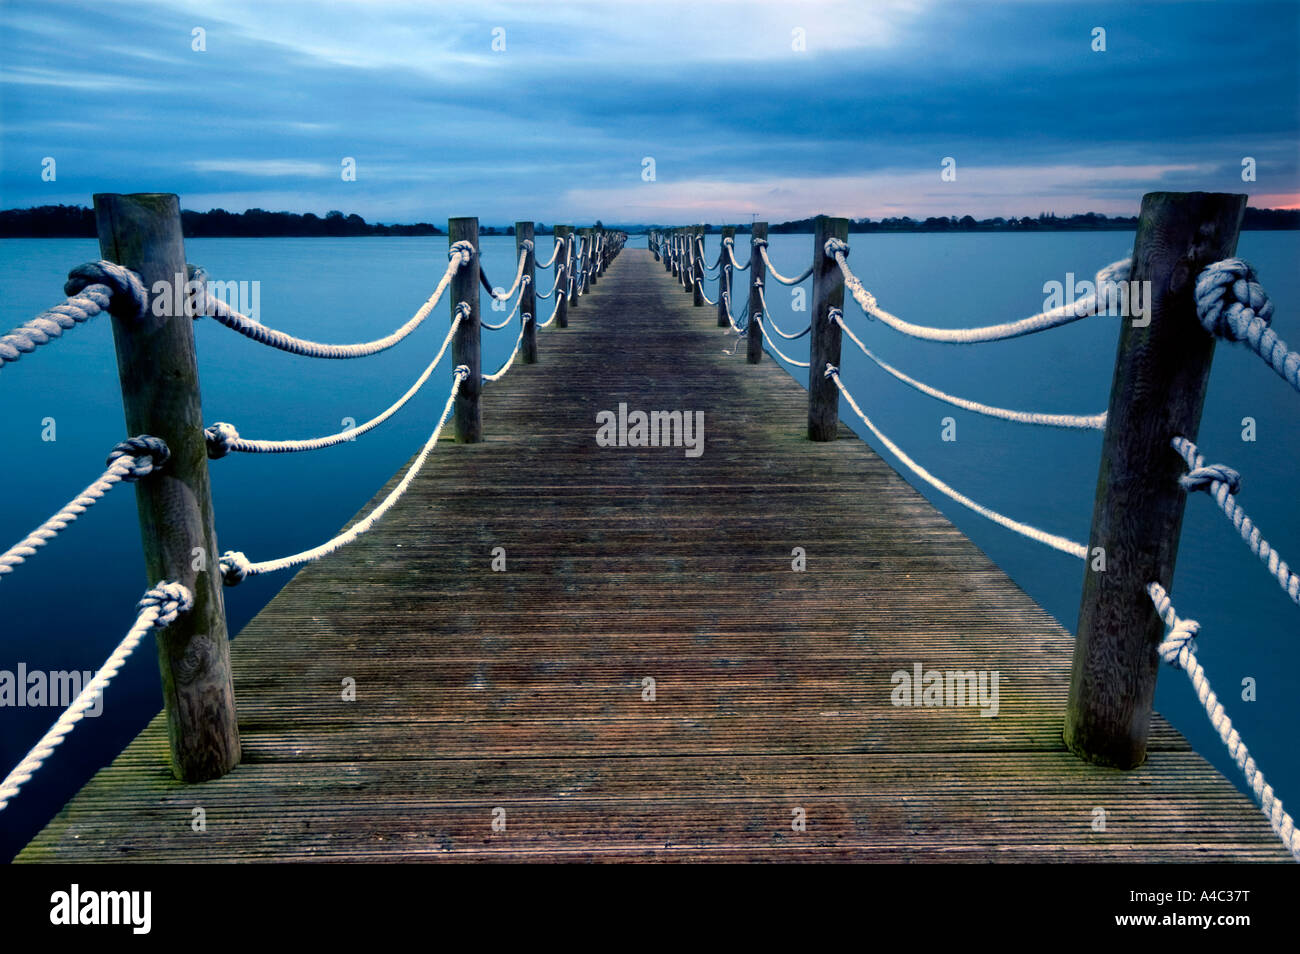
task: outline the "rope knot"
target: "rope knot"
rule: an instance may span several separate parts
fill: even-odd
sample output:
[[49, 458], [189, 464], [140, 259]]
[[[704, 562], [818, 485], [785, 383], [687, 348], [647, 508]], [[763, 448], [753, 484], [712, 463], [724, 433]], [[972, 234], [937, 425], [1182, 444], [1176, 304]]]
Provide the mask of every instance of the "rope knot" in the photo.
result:
[[1195, 620], [1186, 620], [1176, 617], [1175, 622], [1163, 641], [1157, 645], [1157, 652], [1165, 662], [1175, 666], [1181, 668], [1181, 659], [1184, 649], [1195, 655], [1196, 650], [1195, 638], [1199, 635], [1199, 622]]
[[734, 246], [734, 236], [724, 236], [721, 241], [724, 246]]
[[165, 626], [176, 620], [180, 614], [191, 610], [193, 606], [193, 597], [188, 588], [178, 582], [172, 581], [162, 581], [146, 592], [137, 604], [137, 611], [143, 611], [152, 607], [159, 611], [155, 621], [155, 626]]
[[243, 552], [237, 551], [226, 551], [220, 558], [218, 566], [225, 586], [236, 586], [245, 579], [252, 567], [251, 563]]
[[234, 425], [226, 422], [218, 422], [206, 427], [204, 431], [208, 458], [214, 460], [224, 458], [233, 450], [240, 437], [239, 433]]
[[472, 312], [471, 306], [467, 302], [461, 301], [457, 305], [455, 313], [455, 317], [459, 319], [465, 319], [469, 318]]
[[519, 246], [525, 251], [532, 252], [535, 247], [533, 240], [529, 239], [523, 239]]
[[768, 247], [768, 239], [761, 237], [752, 237], [751, 244], [756, 247], [764, 248]]
[[468, 379], [471, 373], [469, 366], [461, 364], [456, 367], [453, 372], [453, 377], [463, 380]]
[[1200, 490], [1210, 491], [1212, 483], [1216, 481], [1227, 485], [1229, 493], [1234, 495], [1239, 492], [1241, 481], [1241, 475], [1234, 469], [1222, 464], [1213, 464], [1193, 468], [1179, 477], [1179, 483], [1185, 491], [1192, 492]]
[[824, 250], [827, 257], [834, 259], [838, 253], [847, 258], [850, 251], [850, 247], [847, 242], [836, 237], [832, 237], [827, 239], [824, 245]]
[[841, 309], [836, 307], [831, 307], [828, 311], [827, 320], [833, 323], [843, 324], [843, 313]]
[[521, 314], [521, 321], [526, 324], [529, 322], [533, 321], [533, 314], [525, 312]]
[[839, 371], [838, 367], [830, 363], [827, 363], [823, 376], [828, 379], [838, 375]]
[[128, 457], [132, 459], [130, 470], [124, 475], [123, 480], [131, 481], [148, 476], [154, 471], [163, 467], [170, 455], [169, 449], [163, 439], [141, 435], [120, 442], [112, 448], [106, 460], [106, 466], [112, 466], [117, 460]]
[[106, 260], [101, 260], [80, 264], [71, 270], [63, 290], [68, 297], [74, 297], [91, 284], [99, 284], [109, 287], [113, 293], [109, 311], [118, 317], [138, 319], [146, 313], [148, 306], [148, 293], [140, 277], [136, 272]]
[[762, 277], [756, 275], [753, 280], [754, 287], [761, 289], [764, 287], [764, 281]]
[[455, 257], [459, 256], [461, 260], [460, 265], [462, 266], [473, 260], [474, 252], [474, 247], [472, 243], [463, 240], [452, 244], [449, 249], [448, 254], [449, 261]]
[[1231, 341], [1241, 341], [1259, 333], [1270, 324], [1274, 308], [1273, 304], [1259, 283], [1254, 269], [1242, 259], [1230, 258], [1207, 266], [1196, 279], [1195, 295], [1198, 318], [1208, 332]]

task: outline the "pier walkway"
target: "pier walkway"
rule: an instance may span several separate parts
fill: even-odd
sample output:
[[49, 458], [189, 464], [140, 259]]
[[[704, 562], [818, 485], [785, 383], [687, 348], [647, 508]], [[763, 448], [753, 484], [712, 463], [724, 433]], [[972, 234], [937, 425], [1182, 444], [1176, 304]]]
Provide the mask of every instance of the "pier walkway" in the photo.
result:
[[[193, 785], [172, 778], [162, 714], [21, 852], [18, 861], [803, 860], [920, 861], [1284, 861], [1290, 859], [1256, 806], [1155, 715], [1145, 765], [1127, 772], [1084, 763], [1062, 744], [1073, 638], [842, 423], [838, 441], [807, 441], [807, 393], [771, 360], [747, 366], [708, 308], [697, 308], [647, 250], [625, 249], [568, 316], [568, 328], [545, 331], [538, 364], [519, 365], [483, 393], [484, 441], [459, 445], [448, 436], [392, 511], [349, 546], [302, 569], [231, 644], [242, 761], [226, 777]], [[704, 412], [704, 451], [696, 458], [680, 447], [598, 447], [597, 412], [627, 409]], [[915, 668], [999, 673], [998, 708], [893, 705], [894, 675]], [[207, 831], [193, 831], [194, 808], [203, 808]], [[493, 570], [495, 547], [504, 548], [505, 571]], [[346, 679], [355, 680], [355, 701], [343, 701]]]

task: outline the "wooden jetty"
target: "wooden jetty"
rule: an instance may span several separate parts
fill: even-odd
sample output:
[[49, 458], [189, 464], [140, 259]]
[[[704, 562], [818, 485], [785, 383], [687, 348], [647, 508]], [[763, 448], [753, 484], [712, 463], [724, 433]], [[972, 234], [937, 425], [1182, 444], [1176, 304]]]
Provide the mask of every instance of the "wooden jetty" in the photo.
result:
[[[371, 533], [297, 574], [231, 646], [242, 761], [224, 777], [187, 785], [170, 773], [166, 724], [161, 714], [28, 845], [17, 861], [603, 861], [1289, 861], [1258, 808], [1155, 715], [1141, 766], [1124, 771], [1083, 762], [1063, 744], [1074, 639], [842, 423], [836, 441], [808, 441], [808, 394], [774, 363], [723, 351], [734, 343], [648, 251], [626, 249], [558, 328], [538, 335], [538, 364], [523, 364], [482, 392], [483, 441], [441, 444], [407, 494]], [[623, 403], [631, 409], [704, 411], [705, 452], [694, 459], [679, 448], [599, 448], [595, 415]], [[999, 671], [1001, 704], [995, 718], [974, 707], [895, 707], [893, 673], [925, 669]], [[506, 570], [493, 570], [493, 548], [504, 547]], [[806, 570], [793, 569], [794, 547], [806, 551]], [[356, 701], [343, 701], [346, 679], [355, 679]], [[194, 831], [195, 808], [202, 808], [207, 830]]]

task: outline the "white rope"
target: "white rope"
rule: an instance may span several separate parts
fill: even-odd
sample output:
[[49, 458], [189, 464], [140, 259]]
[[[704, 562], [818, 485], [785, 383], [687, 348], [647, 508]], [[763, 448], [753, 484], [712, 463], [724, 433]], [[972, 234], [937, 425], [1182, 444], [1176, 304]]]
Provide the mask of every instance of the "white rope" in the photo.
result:
[[723, 239], [723, 245], [730, 259], [731, 264], [736, 271], [744, 271], [750, 268], [750, 264], [748, 261], [743, 265], [738, 262], [734, 254], [734, 240], [730, 238]]
[[564, 300], [564, 296], [562, 295], [556, 299], [551, 315], [547, 320], [547, 321], [538, 325], [539, 330], [550, 326], [555, 320], [558, 314], [561, 302]]
[[914, 461], [877, 428], [861, 409], [841, 380], [837, 368], [828, 364], [824, 373], [833, 380], [850, 405], [877, 438], [910, 470], [933, 487], [974, 512], [1025, 537], [1081, 559], [1087, 559], [1087, 549], [1084, 545], [1015, 520], [981, 505], [956, 491], [952, 487], [935, 477]]
[[481, 266], [480, 271], [485, 286], [488, 291], [490, 297], [497, 301], [508, 301], [520, 286], [523, 280], [526, 266], [528, 250], [524, 249], [520, 255], [516, 274], [511, 287], [506, 291], [499, 295], [492, 289], [491, 284]]
[[725, 304], [725, 313], [732, 329], [740, 335], [743, 335], [747, 332], [737, 324], [733, 316], [731, 308], [731, 297], [730, 293], [724, 291], [723, 297]]
[[63, 332], [89, 320], [104, 311], [110, 310], [114, 296], [123, 301], [130, 299], [131, 313], [137, 316], [144, 313], [149, 298], [140, 278], [135, 272], [110, 262], [101, 260], [80, 265], [72, 270], [64, 287], [66, 301], [48, 309], [11, 331], [0, 336], [0, 367], [15, 362], [38, 347], [62, 336]]
[[760, 239], [755, 242], [758, 246], [768, 273], [779, 282], [786, 285], [798, 285], [812, 275], [813, 268], [811, 264], [799, 277], [787, 277], [780, 274], [773, 266], [767, 252], [767, 240]]
[[1240, 476], [1237, 471], [1220, 464], [1207, 466], [1194, 443], [1178, 435], [1170, 443], [1187, 464], [1190, 471], [1179, 478], [1180, 485], [1188, 492], [1203, 490], [1212, 497], [1236, 529], [1248, 547], [1266, 566], [1269, 572], [1293, 601], [1300, 605], [1300, 578], [1262, 536], [1261, 532], [1237, 502], [1236, 497], [1240, 487]]
[[1090, 415], [1055, 414], [1020, 411], [995, 407], [948, 394], [910, 377], [877, 357], [854, 333], [844, 321], [842, 311], [832, 307], [829, 319], [837, 324], [870, 360], [897, 379], [923, 393], [954, 406], [988, 416], [1016, 422], [1065, 428], [1105, 430], [1106, 412]]
[[701, 296], [706, 303], [710, 305], [716, 305], [717, 301], [709, 298], [704, 288], [703, 278], [698, 279], [699, 288]]
[[1300, 838], [1293, 821], [1265, 779], [1212, 689], [1196, 654], [1195, 643], [1200, 627], [1197, 621], [1178, 617], [1166, 590], [1158, 582], [1150, 582], [1147, 590], [1158, 614], [1167, 628], [1166, 638], [1157, 647], [1158, 654], [1168, 663], [1185, 671], [1211, 723], [1239, 768], [1259, 805], [1274, 831], [1296, 860], [1300, 862]]
[[563, 273], [563, 269], [557, 269], [556, 271], [555, 282], [551, 290], [545, 294], [537, 294], [536, 297], [540, 300], [549, 299], [555, 292], [559, 286]]
[[388, 336], [368, 342], [342, 345], [325, 344], [299, 338], [267, 327], [233, 310], [219, 299], [205, 296], [201, 313], [209, 315], [225, 326], [259, 343], [291, 353], [314, 358], [343, 359], [369, 356], [391, 348], [415, 330], [433, 310], [457, 270], [473, 258], [473, 247], [467, 242], [456, 242], [449, 252], [449, 264], [434, 293], [407, 323]]
[[722, 255], [720, 251], [718, 260], [712, 265], [707, 264], [705, 247], [704, 246], [704, 240], [702, 236], [697, 236], [698, 251], [698, 258], [701, 264], [703, 270], [707, 273], [716, 272], [721, 262]]
[[555, 262], [563, 242], [556, 241], [551, 258], [546, 263], [537, 263], [536, 268], [544, 270], [550, 268]]
[[788, 334], [781, 330], [772, 317], [766, 304], [764, 290], [762, 280], [755, 278], [754, 283], [758, 289], [760, 301], [764, 317], [770, 322], [774, 331], [783, 338], [790, 340], [797, 340], [809, 334], [811, 330], [811, 323], [802, 331], [796, 334]]
[[317, 560], [338, 550], [372, 528], [405, 492], [436, 445], [442, 430], [451, 413], [461, 384], [469, 375], [468, 367], [461, 365], [454, 370], [454, 379], [446, 404], [437, 425], [423, 448], [402, 479], [374, 510], [347, 530], [315, 548], [275, 560], [253, 563], [240, 551], [228, 551], [220, 557], [220, 567], [225, 585], [236, 585], [248, 576], [264, 574], [290, 568]]
[[10, 573], [68, 526], [117, 484], [123, 481], [133, 481], [150, 474], [164, 465], [170, 456], [167, 446], [161, 439], [141, 436], [115, 445], [108, 458], [107, 468], [101, 476], [51, 517], [0, 556], [0, 580]]
[[507, 373], [520, 349], [523, 337], [529, 323], [532, 319], [531, 315], [525, 314], [520, 324], [520, 331], [511, 354], [501, 367], [495, 373], [482, 375], [482, 381], [490, 383], [498, 381]]
[[155, 628], [161, 629], [192, 608], [193, 599], [189, 590], [177, 582], [161, 582], [144, 594], [138, 605], [137, 618], [125, 637], [94, 676], [42, 737], [0, 783], [0, 810], [4, 809], [20, 790], [102, 695], [107, 686], [142, 639]]
[[1270, 327], [1274, 306], [1258, 281], [1252, 266], [1240, 259], [1232, 258], [1208, 265], [1198, 276], [1195, 291], [1198, 315], [1204, 327], [1210, 332], [1233, 342], [1244, 342], [1278, 374], [1294, 388], [1300, 391], [1300, 352], [1291, 351]]
[[274, 441], [268, 440], [242, 439], [234, 425], [220, 421], [205, 429], [208, 458], [219, 459], [230, 453], [288, 453], [317, 450], [350, 441], [378, 427], [404, 406], [424, 385], [443, 357], [452, 341], [461, 321], [459, 313], [454, 319], [438, 353], [412, 386], [389, 408], [365, 423], [331, 435], [311, 439]]
[[766, 324], [767, 326], [766, 313], [757, 322], [764, 338], [774, 354], [789, 364], [803, 368], [810, 368], [810, 362], [802, 362], [785, 355], [778, 347], [775, 342], [768, 334]]
[[[487, 330], [500, 330], [510, 323], [519, 310], [522, 303], [522, 292], [515, 300], [515, 304], [511, 311], [502, 322], [495, 324], [485, 322], [480, 319], [480, 323], [481, 327]], [[524, 278], [524, 285], [528, 285], [528, 280]]]
[[[977, 343], [1014, 338], [1057, 327], [1094, 314], [1098, 311], [1098, 291], [1054, 309], [1013, 322], [982, 327], [945, 329], [912, 324], [884, 311], [849, 268], [844, 251], [837, 248], [833, 254], [843, 273], [845, 285], [866, 314], [879, 319], [896, 330], [915, 338], [948, 343]], [[1095, 275], [1095, 288], [1125, 280], [1128, 274], [1129, 261], [1121, 260], [1103, 268]]]

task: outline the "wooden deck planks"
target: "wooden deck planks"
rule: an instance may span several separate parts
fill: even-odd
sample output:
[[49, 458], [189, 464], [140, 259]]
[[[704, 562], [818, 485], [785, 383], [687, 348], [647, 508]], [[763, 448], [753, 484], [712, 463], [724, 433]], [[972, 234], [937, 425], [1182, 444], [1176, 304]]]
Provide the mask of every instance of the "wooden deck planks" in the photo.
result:
[[[225, 779], [188, 787], [169, 778], [161, 717], [94, 779], [20, 855], [18, 861], [465, 860], [681, 860], [1082, 861], [1289, 860], [1256, 808], [1157, 716], [1147, 764], [1131, 773], [1092, 767], [1067, 754], [1060, 739], [1072, 639], [846, 427], [832, 444], [805, 441], [806, 393], [768, 358], [756, 368], [722, 352], [729, 340], [645, 251], [626, 250], [570, 317], [570, 328], [539, 335], [540, 364], [518, 366], [484, 393], [484, 443], [440, 446], [406, 496], [372, 533], [296, 576], [234, 642], [233, 661], [245, 761]], [[1000, 715], [984, 719], [975, 708], [898, 708], [890, 705], [891, 673], [917, 662], [939, 669], [1000, 670]], [[623, 402], [644, 410], [705, 411], [705, 454], [693, 460], [676, 448], [597, 448], [595, 414]], [[491, 547], [506, 547], [508, 572], [491, 572]], [[807, 548], [808, 572], [790, 570], [793, 546]], [[340, 700], [342, 678], [357, 679], [357, 701]], [[193, 807], [206, 809], [207, 832], [191, 831]], [[806, 811], [807, 831], [791, 831], [793, 809]], [[643, 678], [656, 679], [656, 701], [642, 701]], [[506, 809], [506, 831], [492, 831], [494, 808]], [[1091, 828], [1097, 807], [1108, 812], [1105, 832]]]

